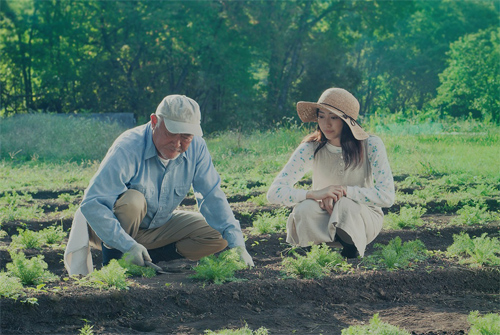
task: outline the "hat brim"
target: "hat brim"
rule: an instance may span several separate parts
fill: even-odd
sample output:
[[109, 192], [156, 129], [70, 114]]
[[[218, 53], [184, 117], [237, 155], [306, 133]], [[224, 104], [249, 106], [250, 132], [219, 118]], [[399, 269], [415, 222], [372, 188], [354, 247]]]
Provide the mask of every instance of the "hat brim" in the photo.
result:
[[363, 140], [368, 138], [369, 136], [362, 128], [357, 122], [353, 122], [350, 118], [346, 118], [344, 113], [334, 108], [325, 105], [312, 102], [307, 102], [301, 101], [297, 103], [297, 112], [300, 119], [304, 122], [318, 122], [317, 117], [316, 110], [319, 109], [323, 111], [328, 111], [332, 112], [341, 118], [350, 128], [352, 132], [354, 137], [358, 140]]
[[169, 132], [176, 134], [189, 134], [197, 136], [203, 136], [203, 133], [200, 125], [182, 122], [170, 120], [170, 119], [163, 118], [165, 126]]

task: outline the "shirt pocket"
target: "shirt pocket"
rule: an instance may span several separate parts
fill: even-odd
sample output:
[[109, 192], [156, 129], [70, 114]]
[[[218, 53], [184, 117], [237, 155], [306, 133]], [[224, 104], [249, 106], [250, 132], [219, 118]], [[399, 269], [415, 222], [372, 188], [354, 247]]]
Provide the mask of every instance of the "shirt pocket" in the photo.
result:
[[175, 209], [182, 201], [186, 196], [190, 189], [191, 185], [183, 185], [181, 186], [176, 186], [174, 190], [174, 194], [173, 205]]

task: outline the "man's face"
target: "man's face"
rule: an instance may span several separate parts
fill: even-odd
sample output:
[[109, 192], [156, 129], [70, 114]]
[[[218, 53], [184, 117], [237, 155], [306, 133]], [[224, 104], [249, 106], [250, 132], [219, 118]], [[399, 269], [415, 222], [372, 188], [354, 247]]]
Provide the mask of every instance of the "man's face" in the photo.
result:
[[175, 134], [168, 131], [165, 126], [163, 121], [160, 121], [156, 115], [152, 113], [151, 118], [153, 133], [153, 142], [156, 148], [158, 154], [161, 158], [166, 159], [172, 160], [178, 157], [179, 155], [187, 150], [193, 138], [193, 134]]

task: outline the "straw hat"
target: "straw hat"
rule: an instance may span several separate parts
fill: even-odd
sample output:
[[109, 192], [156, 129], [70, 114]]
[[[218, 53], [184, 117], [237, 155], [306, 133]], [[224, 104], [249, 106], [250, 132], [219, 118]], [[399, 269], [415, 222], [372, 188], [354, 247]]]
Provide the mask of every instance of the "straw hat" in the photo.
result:
[[355, 138], [359, 140], [364, 140], [369, 136], [356, 121], [358, 117], [360, 105], [357, 99], [352, 94], [345, 90], [340, 88], [330, 88], [322, 93], [317, 103], [301, 101], [297, 103], [297, 111], [300, 118], [303, 122], [317, 122], [317, 108], [323, 111], [332, 112], [340, 117], [350, 128]]

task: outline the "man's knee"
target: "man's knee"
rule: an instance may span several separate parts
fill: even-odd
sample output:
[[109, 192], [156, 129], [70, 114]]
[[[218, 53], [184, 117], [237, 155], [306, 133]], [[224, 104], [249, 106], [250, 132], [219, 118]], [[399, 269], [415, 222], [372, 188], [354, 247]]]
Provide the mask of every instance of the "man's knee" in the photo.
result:
[[115, 215], [118, 213], [123, 213], [139, 215], [145, 216], [147, 209], [147, 205], [146, 200], [143, 194], [138, 191], [133, 189], [129, 189], [121, 195], [115, 203], [113, 208]]

